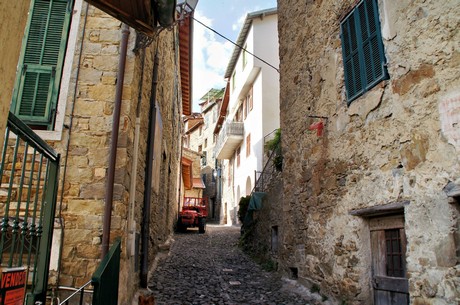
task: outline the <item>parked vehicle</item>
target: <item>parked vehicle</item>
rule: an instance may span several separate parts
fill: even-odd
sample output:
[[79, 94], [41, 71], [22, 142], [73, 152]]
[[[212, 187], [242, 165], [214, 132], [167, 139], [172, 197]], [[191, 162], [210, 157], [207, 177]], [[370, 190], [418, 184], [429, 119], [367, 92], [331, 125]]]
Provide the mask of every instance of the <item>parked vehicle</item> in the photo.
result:
[[184, 203], [182, 209], [179, 213], [177, 227], [179, 231], [185, 231], [189, 228], [198, 227], [200, 234], [205, 233], [206, 229], [206, 219], [208, 215], [208, 199], [206, 198], [184, 197]]

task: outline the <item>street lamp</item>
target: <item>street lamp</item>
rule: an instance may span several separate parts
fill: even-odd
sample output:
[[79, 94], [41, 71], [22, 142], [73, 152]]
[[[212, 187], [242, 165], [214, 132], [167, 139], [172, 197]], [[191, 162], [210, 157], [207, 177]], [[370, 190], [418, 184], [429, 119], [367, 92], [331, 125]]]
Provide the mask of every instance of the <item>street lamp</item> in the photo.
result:
[[198, 1], [199, 0], [178, 0], [177, 2], [176, 9], [179, 14], [179, 15], [178, 19], [181, 20], [187, 15], [191, 14], [195, 9], [197, 5]]

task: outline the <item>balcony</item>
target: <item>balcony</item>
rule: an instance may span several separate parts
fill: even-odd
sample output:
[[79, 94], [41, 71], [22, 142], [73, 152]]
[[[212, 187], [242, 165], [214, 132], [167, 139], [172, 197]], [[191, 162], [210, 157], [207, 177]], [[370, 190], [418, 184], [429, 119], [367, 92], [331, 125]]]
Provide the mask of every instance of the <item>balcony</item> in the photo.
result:
[[233, 155], [235, 151], [243, 140], [244, 138], [244, 127], [243, 122], [225, 122], [223, 127], [219, 135], [215, 148], [215, 154], [217, 159], [230, 159]]

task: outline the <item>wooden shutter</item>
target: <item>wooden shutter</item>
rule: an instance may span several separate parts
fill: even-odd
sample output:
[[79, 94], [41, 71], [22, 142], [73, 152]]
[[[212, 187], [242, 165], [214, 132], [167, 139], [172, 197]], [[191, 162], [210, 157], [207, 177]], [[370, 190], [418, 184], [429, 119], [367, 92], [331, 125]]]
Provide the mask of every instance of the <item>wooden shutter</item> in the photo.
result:
[[381, 34], [377, 0], [365, 0], [359, 3], [346, 19], [342, 22], [341, 27], [342, 51], [344, 64], [345, 84], [347, 91], [347, 98], [349, 104], [356, 98], [376, 85], [380, 81], [388, 78], [388, 74], [385, 66], [386, 62]]
[[361, 72], [358, 45], [355, 22], [353, 17], [354, 15], [353, 12], [347, 20], [342, 23], [342, 48], [344, 65], [345, 81], [347, 92], [347, 96], [348, 100], [352, 100], [363, 93], [363, 86], [361, 76]]
[[18, 75], [12, 105], [12, 111], [20, 118], [28, 124], [41, 125], [52, 127], [57, 100], [60, 80], [70, 21], [72, 0], [32, 0], [28, 23], [25, 34], [19, 65]]

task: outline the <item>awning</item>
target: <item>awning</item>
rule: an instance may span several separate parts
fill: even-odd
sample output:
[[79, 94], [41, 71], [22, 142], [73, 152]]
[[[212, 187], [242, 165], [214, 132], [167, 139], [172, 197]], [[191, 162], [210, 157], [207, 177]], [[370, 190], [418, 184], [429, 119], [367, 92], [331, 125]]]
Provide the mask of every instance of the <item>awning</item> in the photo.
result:
[[89, 3], [127, 24], [131, 27], [152, 37], [154, 33], [155, 21], [157, 21], [162, 26], [166, 27], [172, 25], [175, 20], [176, 8], [176, 0], [158, 0], [154, 1], [136, 0], [127, 1], [113, 0], [85, 0]]
[[196, 188], [205, 189], [206, 187], [202, 179], [203, 178], [193, 178], [193, 188]]

